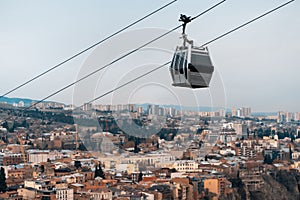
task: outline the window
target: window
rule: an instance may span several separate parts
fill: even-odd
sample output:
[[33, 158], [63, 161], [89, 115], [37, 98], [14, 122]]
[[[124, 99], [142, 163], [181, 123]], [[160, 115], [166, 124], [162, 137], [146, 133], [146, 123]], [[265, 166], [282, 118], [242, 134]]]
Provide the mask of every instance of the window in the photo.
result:
[[186, 62], [186, 52], [185, 51], [180, 54], [179, 69], [180, 74], [184, 74], [184, 66]]
[[175, 57], [174, 67], [175, 71], [179, 72], [178, 71], [179, 69], [178, 70], [178, 66], [180, 62], [180, 53], [177, 53]]
[[201, 54], [197, 54], [193, 53], [191, 57], [191, 63], [194, 65], [208, 66], [212, 66], [211, 60], [210, 59], [208, 55]]
[[173, 69], [175, 69], [175, 63], [176, 55], [175, 53], [172, 60], [171, 67]]

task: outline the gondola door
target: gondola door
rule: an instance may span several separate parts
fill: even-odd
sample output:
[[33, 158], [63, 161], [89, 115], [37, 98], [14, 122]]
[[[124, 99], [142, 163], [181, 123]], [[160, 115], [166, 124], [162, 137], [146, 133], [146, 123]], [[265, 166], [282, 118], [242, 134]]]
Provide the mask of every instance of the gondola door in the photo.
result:
[[187, 79], [187, 75], [188, 53], [188, 49], [186, 48], [177, 48], [177, 49], [174, 55], [170, 69], [171, 74], [173, 81], [173, 85], [176, 86], [187, 86], [188, 84]]

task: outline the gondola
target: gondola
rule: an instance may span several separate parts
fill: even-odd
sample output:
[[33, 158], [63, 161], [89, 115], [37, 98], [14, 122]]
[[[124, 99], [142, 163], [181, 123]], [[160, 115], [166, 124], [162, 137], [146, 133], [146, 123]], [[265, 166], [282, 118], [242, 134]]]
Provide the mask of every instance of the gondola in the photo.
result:
[[173, 82], [172, 86], [181, 87], [186, 87], [194, 89], [199, 88], [208, 88], [214, 71], [214, 67], [210, 58], [208, 48], [206, 47], [197, 47], [193, 45], [193, 41], [187, 39], [187, 35], [185, 33], [185, 26], [191, 19], [182, 14], [179, 21], [183, 21], [183, 31], [182, 35], [183, 41], [183, 46], [177, 46], [170, 67], [170, 71]]

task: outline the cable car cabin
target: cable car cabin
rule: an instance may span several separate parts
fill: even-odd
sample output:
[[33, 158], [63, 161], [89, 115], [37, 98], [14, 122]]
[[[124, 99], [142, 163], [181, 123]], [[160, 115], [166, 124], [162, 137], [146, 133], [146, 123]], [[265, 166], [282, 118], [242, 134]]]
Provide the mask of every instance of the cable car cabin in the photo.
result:
[[211, 80], [214, 69], [209, 54], [207, 47], [195, 47], [191, 44], [186, 46], [185, 44], [182, 46], [177, 47], [170, 67], [170, 71], [173, 81], [173, 86], [182, 87], [187, 87], [195, 89], [196, 88], [204, 88], [208, 87]]

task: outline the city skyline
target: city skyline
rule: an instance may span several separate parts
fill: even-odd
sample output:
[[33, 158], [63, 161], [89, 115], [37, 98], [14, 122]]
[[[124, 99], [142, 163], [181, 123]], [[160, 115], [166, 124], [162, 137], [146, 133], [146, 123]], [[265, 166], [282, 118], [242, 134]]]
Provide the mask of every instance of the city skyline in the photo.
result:
[[[153, 105], [154, 106], [158, 106], [161, 108], [173, 108], [177, 110], [197, 112], [213, 112], [223, 110], [227, 113], [231, 113], [234, 116], [239, 116], [239, 114], [233, 114], [233, 112], [237, 113], [244, 112], [250, 113], [261, 114], [265, 113], [266, 114], [271, 114], [283, 112], [284, 113], [300, 113], [300, 112], [286, 109], [281, 110], [267, 111], [269, 112], [261, 111], [253, 111], [251, 106], [245, 105], [240, 107], [236, 106], [230, 107], [215, 107], [201, 106], [197, 107], [187, 106], [172, 104], [160, 104], [146, 103], [148, 102], [142, 103], [116, 104], [103, 104], [89, 103], [85, 103], [81, 105], [67, 104], [60, 102], [51, 101], [47, 101], [36, 103], [40, 100], [29, 99], [25, 98], [8, 98], [6, 97], [0, 101], [3, 105], [8, 104], [15, 107], [19, 107], [24, 108], [29, 107], [33, 105], [38, 108], [43, 107], [48, 107], [59, 108], [63, 106], [62, 108], [72, 109], [76, 109], [80, 108], [84, 110], [90, 110], [83, 107], [87, 106], [91, 108], [89, 109], [96, 108], [100, 108], [104, 110], [109, 107], [112, 111], [115, 110], [119, 110], [125, 106], [134, 106], [136, 109], [141, 107], [145, 109], [149, 106]], [[246, 109], [250, 109], [250, 111], [243, 111]]]

